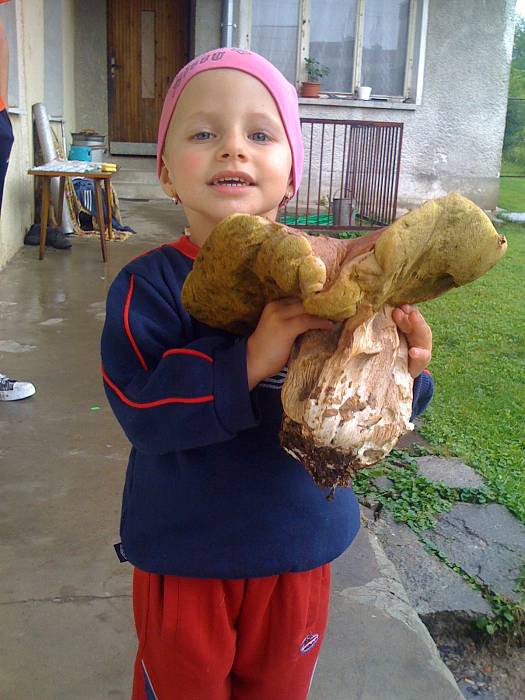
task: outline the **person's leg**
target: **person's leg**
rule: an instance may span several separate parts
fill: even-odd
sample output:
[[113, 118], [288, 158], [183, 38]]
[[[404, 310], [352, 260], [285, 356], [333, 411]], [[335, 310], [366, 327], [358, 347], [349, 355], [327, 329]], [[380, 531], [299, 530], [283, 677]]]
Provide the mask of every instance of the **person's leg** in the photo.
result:
[[0, 113], [0, 216], [3, 196], [4, 184], [11, 150], [13, 142], [13, 133], [10, 121], [6, 110], [2, 110]]
[[223, 581], [212, 579], [196, 579], [150, 574], [134, 569], [133, 598], [135, 621], [139, 643], [135, 666], [132, 700], [230, 700], [231, 692], [230, 673], [234, 658], [236, 641], [236, 625], [245, 587], [244, 581]]
[[327, 624], [330, 588], [330, 566], [326, 565], [308, 572], [284, 574], [280, 576], [248, 580], [247, 586], [238, 626], [237, 649], [232, 672], [232, 691], [231, 700], [306, 700]]

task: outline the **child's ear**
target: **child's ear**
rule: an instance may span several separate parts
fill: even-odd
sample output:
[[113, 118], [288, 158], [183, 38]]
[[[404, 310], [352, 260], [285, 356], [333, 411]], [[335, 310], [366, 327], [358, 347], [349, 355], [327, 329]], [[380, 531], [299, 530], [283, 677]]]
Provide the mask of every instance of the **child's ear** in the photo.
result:
[[294, 190], [293, 181], [293, 176], [291, 173], [288, 183], [286, 196], [290, 198], [290, 200], [293, 195]]
[[169, 171], [163, 159], [163, 164], [161, 169], [160, 178], [160, 184], [164, 192], [171, 198], [177, 195], [175, 189], [170, 177]]

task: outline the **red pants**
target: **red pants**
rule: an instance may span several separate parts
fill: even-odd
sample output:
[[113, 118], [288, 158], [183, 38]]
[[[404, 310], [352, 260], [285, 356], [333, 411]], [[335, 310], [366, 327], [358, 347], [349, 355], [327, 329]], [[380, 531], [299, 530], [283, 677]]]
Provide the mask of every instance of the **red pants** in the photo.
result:
[[330, 584], [330, 568], [328, 564], [308, 572], [242, 580], [197, 579], [151, 574], [135, 569], [133, 583], [134, 613], [139, 645], [136, 659], [132, 700], [306, 700], [327, 622]]

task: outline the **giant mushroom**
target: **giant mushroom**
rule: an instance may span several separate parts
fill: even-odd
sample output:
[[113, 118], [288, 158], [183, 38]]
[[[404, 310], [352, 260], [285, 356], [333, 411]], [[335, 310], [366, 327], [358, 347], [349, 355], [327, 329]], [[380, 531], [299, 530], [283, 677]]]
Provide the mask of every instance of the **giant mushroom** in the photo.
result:
[[357, 239], [341, 240], [309, 234], [258, 216], [233, 214], [216, 226], [199, 253], [182, 289], [184, 307], [197, 319], [209, 325], [239, 334], [249, 334], [255, 327], [266, 302], [286, 297], [300, 297], [307, 312], [337, 322], [331, 331], [310, 331], [297, 338], [290, 358], [287, 377], [281, 392], [285, 417], [281, 429], [282, 448], [301, 461], [320, 487], [348, 486], [358, 469], [373, 465], [388, 454], [402, 434], [412, 429], [411, 418], [413, 380], [409, 373], [407, 344], [392, 318], [392, 309], [403, 304], [414, 304], [432, 299], [455, 287], [470, 283], [494, 267], [508, 246], [484, 212], [469, 200], [456, 193], [423, 204], [387, 227]]

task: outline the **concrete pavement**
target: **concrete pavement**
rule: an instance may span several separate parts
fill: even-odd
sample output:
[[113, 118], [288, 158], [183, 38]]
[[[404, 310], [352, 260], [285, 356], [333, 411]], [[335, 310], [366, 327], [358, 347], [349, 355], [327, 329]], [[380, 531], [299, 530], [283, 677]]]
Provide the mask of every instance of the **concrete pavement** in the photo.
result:
[[[107, 405], [100, 380], [99, 341], [104, 315], [104, 302], [112, 278], [127, 261], [151, 247], [173, 240], [182, 228], [183, 220], [170, 201], [162, 202], [121, 202], [124, 220], [139, 232], [126, 241], [110, 244], [110, 261], [104, 267], [97, 239], [76, 239], [70, 252], [47, 248], [45, 259], [39, 263], [37, 247], [24, 247], [0, 274], [0, 372], [34, 382], [38, 392], [29, 400], [0, 404], [0, 530], [0, 597], [2, 620], [0, 636], [1, 697], [7, 700], [92, 700], [129, 698], [134, 645], [132, 620], [129, 565], [119, 563], [111, 546], [117, 541], [121, 490], [129, 447]], [[357, 541], [335, 564], [330, 628], [315, 677], [309, 700], [460, 700], [462, 696], [419, 618], [411, 607], [395, 571], [371, 533], [364, 527]]]

